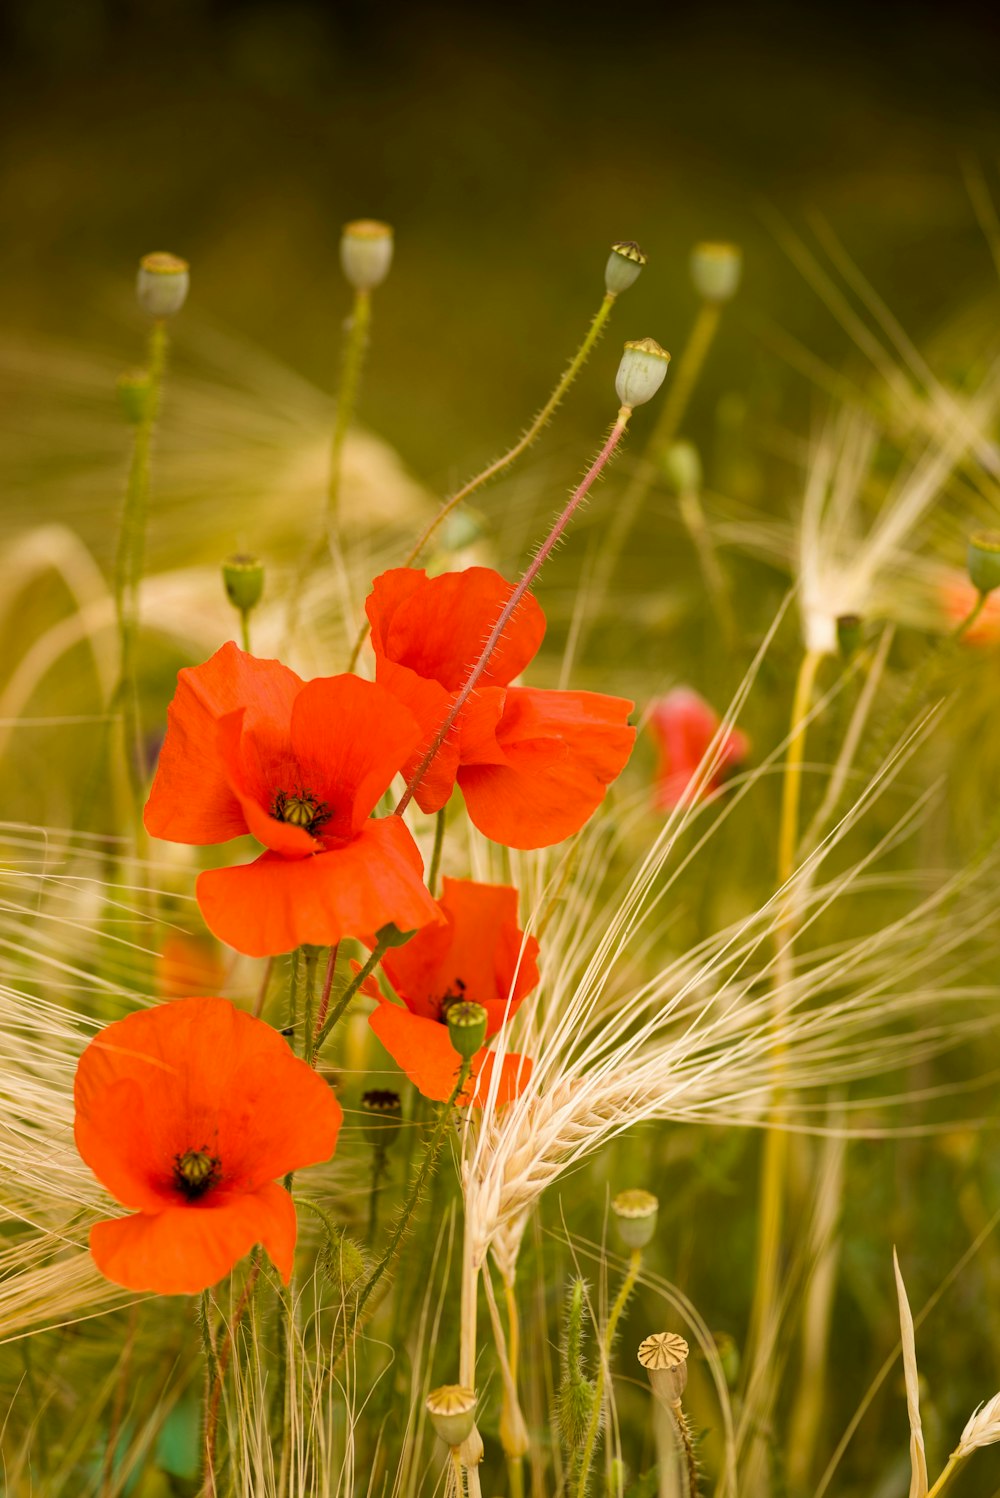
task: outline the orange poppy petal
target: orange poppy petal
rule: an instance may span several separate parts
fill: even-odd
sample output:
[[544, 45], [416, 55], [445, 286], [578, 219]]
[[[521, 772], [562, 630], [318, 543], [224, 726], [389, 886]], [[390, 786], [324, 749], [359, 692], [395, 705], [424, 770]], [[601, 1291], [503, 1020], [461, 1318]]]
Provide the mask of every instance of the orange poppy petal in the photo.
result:
[[[506, 1053], [502, 1059], [500, 1078], [497, 1087], [496, 1105], [501, 1106], [511, 1102], [524, 1091], [530, 1078], [533, 1066], [532, 1058], [515, 1053]], [[492, 1051], [479, 1052], [483, 1060], [477, 1076], [473, 1105], [481, 1107], [487, 1103], [497, 1055]]]
[[362, 937], [391, 922], [402, 930], [414, 930], [438, 918], [437, 907], [422, 881], [422, 860], [403, 819], [392, 816], [366, 823], [360, 833], [349, 843], [305, 859], [289, 860], [268, 852], [251, 864], [201, 873], [195, 889], [205, 923], [219, 939], [250, 956], [278, 955], [304, 944], [331, 945], [348, 936]]
[[[421, 571], [419, 587], [413, 585], [413, 569], [392, 569], [376, 579], [366, 607], [373, 626], [372, 641], [378, 653], [453, 691], [460, 689], [515, 587], [491, 568], [474, 567], [428, 579]], [[530, 594], [523, 599], [491, 657], [482, 679], [483, 684], [507, 685], [522, 671], [538, 651], [545, 631], [545, 616], [538, 602]]]
[[[380, 657], [376, 666], [376, 680], [414, 715], [421, 728], [420, 741], [403, 765], [403, 772], [408, 780], [415, 772], [446, 718], [454, 696], [437, 682], [422, 678], [416, 672]], [[421, 809], [429, 814], [437, 811], [448, 801], [454, 789], [460, 751], [460, 732], [456, 731], [447, 737], [420, 782], [414, 797]]]
[[531, 849], [558, 843], [580, 829], [602, 800], [607, 786], [620, 773], [630, 755], [636, 731], [626, 723], [632, 702], [603, 694], [510, 688], [507, 692], [504, 711], [495, 735], [506, 763], [462, 765], [457, 776], [471, 820], [486, 836], [509, 847]]
[[141, 1214], [95, 1223], [90, 1232], [90, 1250], [100, 1272], [112, 1282], [133, 1290], [169, 1294], [196, 1294], [222, 1280], [255, 1243], [262, 1243], [287, 1285], [292, 1272], [297, 1226], [294, 1204], [288, 1191], [270, 1182], [251, 1195], [209, 1196], [204, 1202], [173, 1207], [156, 1214]]
[[295, 694], [302, 685], [300, 677], [279, 662], [253, 658], [229, 642], [204, 664], [179, 671], [177, 690], [167, 713], [168, 726], [149, 799], [144, 812], [144, 824], [151, 835], [171, 841], [203, 845], [226, 841], [247, 832], [245, 819], [218, 757], [214, 725], [224, 715], [245, 707], [248, 726], [274, 719], [287, 721]]
[[321, 844], [302, 827], [282, 821], [269, 812], [275, 791], [282, 789], [293, 791], [298, 788], [299, 774], [291, 759], [290, 752], [271, 754], [271, 774], [265, 775], [261, 745], [248, 734], [244, 734], [244, 709], [225, 716], [216, 724], [215, 732], [220, 762], [224, 765], [231, 790], [238, 801], [249, 832], [269, 850], [290, 858], [305, 857], [320, 850]]
[[[383, 999], [369, 1018], [370, 1026], [391, 1056], [423, 1095], [431, 1100], [445, 1102], [452, 1095], [461, 1061], [451, 1044], [446, 1025], [417, 1016]], [[486, 1098], [496, 1058], [492, 1051], [484, 1047], [474, 1058], [469, 1080], [459, 1100], [460, 1104], [482, 1105]], [[512, 1053], [504, 1056], [499, 1087], [498, 1102], [508, 1102], [526, 1087], [532, 1064], [530, 1060]]]
[[291, 737], [293, 752], [304, 777], [330, 805], [331, 820], [323, 829], [324, 836], [346, 837], [360, 832], [379, 799], [421, 739], [421, 728], [411, 711], [379, 685], [348, 674], [312, 681], [298, 694], [292, 714]]

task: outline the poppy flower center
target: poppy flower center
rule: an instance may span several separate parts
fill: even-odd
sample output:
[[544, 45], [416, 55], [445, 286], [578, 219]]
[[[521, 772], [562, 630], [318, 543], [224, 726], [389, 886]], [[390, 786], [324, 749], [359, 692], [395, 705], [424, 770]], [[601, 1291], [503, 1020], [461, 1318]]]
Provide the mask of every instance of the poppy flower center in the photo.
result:
[[302, 828], [311, 834], [315, 834], [332, 817], [332, 812], [328, 804], [320, 800], [309, 789], [297, 788], [291, 792], [280, 790], [275, 793], [271, 808], [271, 815], [277, 820]]
[[438, 1001], [438, 1018], [441, 1023], [447, 1024], [448, 1011], [453, 1005], [466, 1001], [466, 983], [460, 978], [456, 978], [453, 985], [447, 989], [443, 996]]
[[190, 1150], [174, 1156], [174, 1178], [177, 1189], [189, 1200], [195, 1200], [203, 1196], [218, 1179], [221, 1163], [219, 1159], [209, 1154], [207, 1145], [198, 1150]]

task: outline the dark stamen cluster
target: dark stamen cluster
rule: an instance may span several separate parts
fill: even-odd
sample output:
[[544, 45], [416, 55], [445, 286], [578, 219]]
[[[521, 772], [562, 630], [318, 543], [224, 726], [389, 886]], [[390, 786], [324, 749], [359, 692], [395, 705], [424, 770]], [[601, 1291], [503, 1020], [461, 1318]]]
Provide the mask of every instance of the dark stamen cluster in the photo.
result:
[[467, 985], [461, 978], [455, 978], [453, 987], [448, 989], [439, 1001], [439, 1018], [442, 1023], [447, 1023], [448, 1010], [457, 1003], [465, 1002]]
[[292, 792], [280, 790], [275, 793], [271, 808], [271, 815], [277, 820], [300, 827], [313, 835], [331, 819], [333, 813], [328, 804], [319, 800], [310, 789], [297, 788]]
[[174, 1156], [174, 1179], [177, 1189], [189, 1200], [195, 1200], [203, 1196], [218, 1179], [221, 1166], [219, 1158], [211, 1155], [207, 1145], [203, 1145], [200, 1150], [190, 1150]]

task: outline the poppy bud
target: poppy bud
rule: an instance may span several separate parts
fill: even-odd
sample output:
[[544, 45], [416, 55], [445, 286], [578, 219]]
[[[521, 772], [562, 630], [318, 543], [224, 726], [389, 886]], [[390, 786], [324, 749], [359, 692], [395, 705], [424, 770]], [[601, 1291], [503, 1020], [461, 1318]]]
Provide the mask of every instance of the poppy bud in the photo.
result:
[[453, 1448], [461, 1445], [473, 1431], [475, 1423], [476, 1393], [460, 1385], [445, 1385], [432, 1390], [426, 1399], [426, 1408], [437, 1435], [449, 1446]]
[[234, 607], [244, 614], [255, 608], [262, 595], [264, 586], [264, 567], [257, 557], [249, 555], [237, 554], [227, 558], [222, 565], [222, 576], [227, 596]]
[[634, 1189], [620, 1193], [614, 1197], [611, 1204], [620, 1236], [627, 1247], [634, 1250], [644, 1248], [651, 1240], [656, 1230], [658, 1211], [658, 1199], [646, 1190]]
[[1000, 586], [1000, 532], [989, 531], [973, 534], [969, 541], [967, 553], [967, 569], [971, 581], [981, 595], [987, 595]]
[[666, 478], [676, 492], [680, 494], [700, 493], [703, 482], [703, 471], [699, 453], [696, 447], [690, 441], [676, 441], [668, 447], [663, 457], [663, 471]]
[[364, 1251], [347, 1233], [342, 1230], [335, 1234], [330, 1234], [319, 1255], [319, 1264], [334, 1287], [345, 1300], [356, 1297], [360, 1292], [369, 1270]]
[[647, 257], [635, 241], [623, 241], [613, 244], [605, 272], [606, 289], [609, 294], [616, 295], [626, 290], [635, 283], [647, 261]]
[[686, 1387], [689, 1349], [687, 1342], [677, 1334], [661, 1333], [650, 1336], [640, 1344], [638, 1359], [647, 1372], [654, 1395], [671, 1405], [679, 1404]]
[[401, 1097], [397, 1092], [385, 1089], [376, 1089], [363, 1092], [361, 1104], [365, 1119], [362, 1129], [367, 1144], [384, 1151], [394, 1142], [402, 1123]]
[[164, 252], [156, 252], [141, 258], [137, 281], [137, 297], [142, 309], [155, 318], [171, 317], [181, 309], [187, 297], [189, 286], [189, 270], [188, 263], [175, 255]]
[[670, 356], [652, 337], [626, 343], [616, 378], [616, 392], [622, 405], [630, 409], [647, 402], [657, 393], [666, 375]]
[[483, 1006], [470, 1001], [462, 1000], [448, 1006], [446, 1017], [451, 1045], [465, 1061], [470, 1061], [484, 1044], [489, 1016]]
[[402, 931], [393, 923], [388, 923], [377, 930], [376, 935], [376, 942], [386, 948], [396, 948], [405, 945], [416, 933], [416, 928], [408, 931]]
[[836, 620], [837, 637], [839, 652], [843, 659], [848, 660], [852, 659], [862, 644], [863, 636], [863, 622], [860, 616], [853, 614], [840, 615]]
[[691, 253], [690, 268], [692, 279], [699, 295], [706, 301], [722, 303], [731, 299], [739, 287], [742, 269], [742, 250], [734, 244], [705, 242], [695, 245]]
[[340, 246], [341, 265], [346, 279], [356, 291], [367, 291], [379, 286], [387, 277], [391, 264], [393, 252], [393, 229], [387, 224], [373, 220], [357, 220], [344, 225]]
[[126, 372], [119, 376], [116, 387], [119, 404], [127, 421], [134, 425], [140, 425], [148, 414], [152, 387], [150, 376], [146, 370], [134, 370]]

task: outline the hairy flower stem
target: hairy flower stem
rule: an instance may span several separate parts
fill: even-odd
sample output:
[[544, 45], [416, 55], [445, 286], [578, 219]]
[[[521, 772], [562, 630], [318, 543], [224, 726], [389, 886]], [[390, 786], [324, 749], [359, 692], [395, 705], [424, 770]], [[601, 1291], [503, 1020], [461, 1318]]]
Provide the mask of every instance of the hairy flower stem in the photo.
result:
[[127, 482], [113, 578], [113, 592], [120, 643], [119, 677], [111, 709], [121, 708], [125, 763], [137, 816], [143, 800], [145, 768], [139, 725], [136, 659], [139, 623], [139, 597], [144, 566], [149, 502], [152, 441], [160, 406], [168, 349], [167, 325], [165, 319], [156, 319], [150, 331], [148, 349], [148, 392], [141, 420], [137, 423]]
[[686, 1491], [686, 1498], [699, 1498], [699, 1471], [694, 1438], [686, 1413], [679, 1399], [669, 1406], [682, 1467]]
[[258, 1254], [246, 1278], [231, 1321], [216, 1356], [214, 1375], [210, 1374], [206, 1404], [204, 1431], [204, 1449], [203, 1498], [216, 1498], [215, 1462], [219, 1409], [224, 1379], [232, 1354], [236, 1332], [248, 1307], [261, 1272], [262, 1262]]
[[617, 565], [650, 489], [659, 475], [659, 463], [676, 436], [719, 323], [721, 303], [703, 301], [687, 342], [678, 361], [657, 421], [633, 476], [617, 505], [594, 571], [592, 587], [591, 621], [598, 619]]
[[307, 1037], [309, 1052], [307, 1058], [310, 1062], [314, 1062], [320, 1039], [327, 1018], [339, 951], [339, 943], [335, 943], [329, 951], [318, 1013], [311, 1037]]
[[[323, 1021], [317, 1028], [312, 1054], [313, 1058], [317, 1056], [326, 1039], [348, 1007], [351, 1001], [362, 985], [380, 964], [389, 946], [388, 942], [380, 939], [364, 965], [347, 986], [343, 994]], [[329, 996], [327, 992], [325, 1001], [329, 1004]]]
[[593, 1408], [586, 1434], [579, 1470], [577, 1489], [577, 1498], [586, 1498], [586, 1494], [594, 1451], [601, 1423], [605, 1389], [618, 1324], [638, 1280], [642, 1264], [642, 1249], [632, 1249], [628, 1269], [610, 1312], [602, 1340], [600, 1362], [597, 1375]]
[[274, 960], [273, 956], [267, 958], [253, 1010], [253, 1018], [260, 1018], [266, 1001], [273, 972]]
[[388, 1244], [380, 1260], [366, 1280], [357, 1303], [352, 1331], [334, 1357], [335, 1363], [360, 1328], [364, 1309], [381, 1279], [392, 1265], [398, 1253], [420, 1200], [427, 1180], [437, 1161], [451, 1117], [452, 1111], [463, 1091], [471, 1069], [471, 1060], [463, 1060], [459, 1069], [453, 1091], [442, 1108], [432, 1136], [427, 1145], [418, 1171], [406, 1200], [400, 1212]]
[[573, 515], [610, 459], [626, 430], [632, 411], [629, 406], [622, 406], [609, 436], [601, 450], [538, 550], [497, 620], [479, 658], [472, 668], [431, 745], [411, 779], [395, 809], [395, 815], [402, 815], [411, 800], [415, 790], [426, 773], [485, 669], [511, 618], [553, 549], [564, 533]]
[[[402, 564], [407, 567], [414, 564], [446, 518], [462, 503], [487, 483], [507, 470], [535, 441], [555, 413], [586, 361], [604, 329], [618, 294], [608, 292], [591, 322], [585, 338], [545, 404], [519, 439], [501, 456], [472, 478], [444, 502], [422, 533]], [[363, 625], [353, 648], [347, 670], [354, 670], [368, 626]]]
[[444, 840], [446, 816], [446, 809], [442, 807], [436, 815], [435, 834], [432, 855], [427, 878], [427, 886], [432, 897], [437, 898], [436, 891]]
[[[780, 1093], [784, 1068], [785, 1043], [781, 1036], [785, 1005], [784, 990], [793, 973], [797, 896], [785, 889], [794, 875], [799, 839], [802, 775], [808, 718], [816, 677], [822, 656], [818, 651], [806, 651], [799, 667], [792, 707], [790, 735], [784, 775], [779, 829], [777, 878], [781, 901], [776, 928], [776, 955], [772, 1023], [775, 1036], [771, 1054], [773, 1086], [772, 1103]], [[756, 1400], [763, 1406], [769, 1401], [772, 1379], [766, 1372], [772, 1360], [778, 1292], [789, 1135], [773, 1125], [765, 1134], [759, 1202], [756, 1274], [748, 1343], [753, 1350], [748, 1388], [757, 1388]]]

